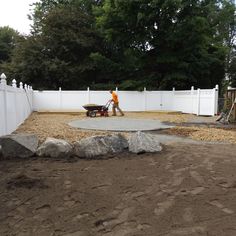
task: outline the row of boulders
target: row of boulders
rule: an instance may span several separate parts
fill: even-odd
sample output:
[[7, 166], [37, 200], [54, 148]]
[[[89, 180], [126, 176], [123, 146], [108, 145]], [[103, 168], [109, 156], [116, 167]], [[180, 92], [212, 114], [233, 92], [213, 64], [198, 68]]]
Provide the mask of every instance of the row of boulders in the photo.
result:
[[28, 134], [16, 134], [8, 135], [0, 137], [1, 155], [5, 158], [25, 158], [30, 157], [36, 155], [41, 157], [66, 158], [73, 156], [90, 159], [95, 158], [105, 158], [109, 154], [120, 153], [127, 150], [132, 153], [157, 152], [161, 151], [162, 147], [155, 135], [144, 133], [139, 131], [131, 135], [128, 141], [122, 134], [116, 134], [100, 136], [94, 136], [82, 139], [74, 143], [73, 145], [64, 140], [52, 138], [47, 138], [46, 141], [39, 146], [39, 142], [36, 135]]

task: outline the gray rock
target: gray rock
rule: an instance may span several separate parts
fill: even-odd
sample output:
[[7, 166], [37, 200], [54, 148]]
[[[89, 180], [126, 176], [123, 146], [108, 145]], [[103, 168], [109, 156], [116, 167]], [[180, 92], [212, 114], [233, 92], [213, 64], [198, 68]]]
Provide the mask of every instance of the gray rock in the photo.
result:
[[75, 143], [74, 148], [74, 154], [79, 157], [91, 159], [94, 158], [98, 158], [98, 157], [102, 159], [105, 158], [104, 155], [114, 153], [118, 153], [123, 151], [128, 148], [128, 141], [122, 135], [118, 134], [112, 134], [114, 135], [98, 136], [94, 136], [83, 139]]
[[130, 152], [140, 154], [138, 153], [153, 152], [160, 152], [162, 149], [162, 147], [159, 141], [158, 142], [158, 137], [154, 136], [156, 135], [147, 134], [139, 131], [135, 133], [129, 138], [129, 150]]
[[72, 154], [73, 148], [71, 144], [64, 140], [52, 138], [47, 138], [45, 142], [39, 147], [36, 153], [39, 156], [49, 157], [56, 158], [66, 158], [71, 156]]
[[0, 139], [1, 150], [3, 158], [25, 158], [30, 157], [34, 155], [37, 149], [38, 145], [38, 139], [36, 135], [28, 134], [13, 134], [9, 135], [1, 136]]

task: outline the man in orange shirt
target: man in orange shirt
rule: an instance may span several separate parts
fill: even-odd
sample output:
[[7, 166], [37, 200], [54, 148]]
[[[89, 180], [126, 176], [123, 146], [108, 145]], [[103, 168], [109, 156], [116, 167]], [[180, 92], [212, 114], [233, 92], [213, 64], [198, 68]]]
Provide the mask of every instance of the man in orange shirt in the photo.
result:
[[111, 101], [113, 102], [112, 113], [113, 111], [113, 116], [116, 116], [116, 108], [121, 114], [121, 116], [124, 116], [124, 114], [122, 110], [120, 109], [119, 104], [118, 96], [117, 95], [114, 91], [110, 90], [109, 92], [111, 93], [112, 97]]

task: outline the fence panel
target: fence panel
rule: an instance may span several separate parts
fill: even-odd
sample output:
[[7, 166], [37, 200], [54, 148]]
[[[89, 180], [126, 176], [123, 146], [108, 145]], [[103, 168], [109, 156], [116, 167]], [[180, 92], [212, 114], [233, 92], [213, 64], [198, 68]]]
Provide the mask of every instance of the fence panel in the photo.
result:
[[166, 111], [170, 111], [174, 110], [173, 107], [173, 99], [174, 99], [173, 95], [173, 91], [159, 91], [161, 94], [161, 110]]
[[[119, 98], [121, 108], [125, 111], [152, 111], [156, 110], [169, 111], [178, 111], [186, 113], [201, 115], [213, 115], [217, 113], [217, 109], [218, 89], [213, 89], [195, 90], [192, 88], [191, 90], [175, 91], [147, 91], [145, 90], [141, 92], [135, 91], [117, 91]], [[90, 91], [89, 89], [86, 91], [42, 91], [44, 92], [34, 91], [34, 110], [38, 111], [42, 110], [46, 111], [48, 110], [52, 111], [57, 110], [63, 111], [74, 110], [83, 110], [83, 105], [90, 103], [102, 105], [106, 103], [111, 97], [108, 91]]]
[[145, 96], [144, 92], [132, 91], [119, 91], [118, 93], [120, 105], [121, 109], [125, 111], [144, 111], [145, 109]]
[[89, 101], [87, 101], [87, 103], [103, 105], [104, 105], [112, 98], [110, 98], [111, 96], [108, 91], [89, 91]]
[[173, 102], [173, 110], [180, 111], [184, 113], [195, 113], [194, 110], [194, 97], [196, 97], [197, 96], [193, 94], [191, 90], [187, 90], [185, 91], [174, 91]]
[[146, 94], [146, 110], [149, 111], [162, 110], [162, 95], [160, 91], [147, 91]]
[[209, 89], [211, 90], [204, 89], [206, 90], [200, 90], [200, 100], [199, 115], [214, 115], [215, 113], [215, 100], [214, 93], [215, 93], [214, 89]]
[[[0, 88], [0, 136], [3, 135], [9, 134], [16, 130], [19, 125], [31, 114], [32, 110], [33, 96], [33, 92], [32, 90], [27, 88], [25, 90], [21, 85], [21, 88], [17, 88], [12, 86], [8, 86], [5, 79], [1, 79]], [[15, 85], [16, 81], [14, 84]]]
[[33, 102], [33, 109], [38, 111], [39, 110], [59, 110], [60, 108], [60, 93], [57, 91], [34, 91]]
[[61, 97], [59, 101], [60, 103], [59, 105], [61, 110], [81, 110], [81, 108], [84, 104], [89, 103], [88, 97], [87, 96], [87, 92], [85, 91], [61, 91]]
[[5, 128], [5, 105], [4, 96], [3, 87], [0, 83], [0, 136], [6, 133]]

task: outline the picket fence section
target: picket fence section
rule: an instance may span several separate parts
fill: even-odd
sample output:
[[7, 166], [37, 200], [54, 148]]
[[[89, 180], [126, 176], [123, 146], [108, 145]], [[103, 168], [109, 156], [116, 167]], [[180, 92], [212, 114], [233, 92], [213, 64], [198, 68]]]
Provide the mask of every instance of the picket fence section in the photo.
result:
[[0, 84], [0, 136], [3, 135], [9, 134], [16, 130], [19, 125], [24, 122], [24, 121], [31, 113], [33, 109], [33, 91], [31, 87], [27, 85], [23, 85], [23, 83], [20, 83], [20, 87], [18, 88], [15, 80], [12, 81], [12, 86], [7, 85], [6, 78], [4, 74], [2, 74]]

